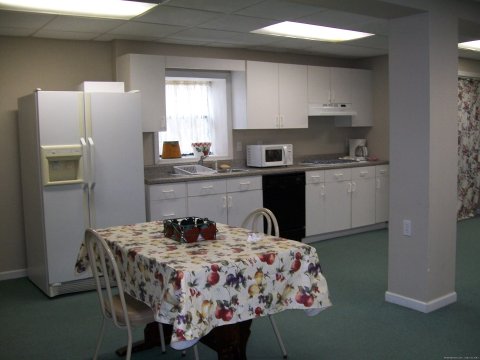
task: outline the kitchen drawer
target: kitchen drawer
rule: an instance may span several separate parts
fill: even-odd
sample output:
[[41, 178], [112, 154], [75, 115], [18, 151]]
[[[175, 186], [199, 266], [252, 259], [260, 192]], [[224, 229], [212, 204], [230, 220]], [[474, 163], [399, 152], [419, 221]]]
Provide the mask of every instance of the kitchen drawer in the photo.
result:
[[226, 193], [226, 180], [222, 179], [223, 180], [216, 180], [196, 181], [188, 182], [187, 187], [187, 192], [189, 197], [193, 196], [197, 196], [217, 194]]
[[307, 171], [305, 175], [306, 179], [306, 183], [309, 184], [321, 183], [325, 181], [325, 171], [321, 170], [318, 170], [314, 171]]
[[374, 166], [370, 166], [368, 167], [363, 167], [353, 168], [351, 169], [352, 175], [352, 180], [355, 180], [366, 179], [375, 177], [375, 168]]
[[183, 183], [178, 183], [155, 185], [149, 185], [147, 190], [149, 193], [147, 198], [151, 201], [155, 201], [167, 199], [184, 198], [187, 194], [187, 190], [186, 183], [182, 182]]
[[160, 220], [172, 218], [186, 217], [187, 213], [186, 198], [178, 198], [176, 199], [170, 199], [158, 201], [151, 201], [149, 205], [150, 206], [149, 217], [149, 221]]
[[389, 174], [389, 165], [379, 165], [375, 166], [376, 175], [377, 177], [382, 176], [388, 176]]
[[338, 182], [351, 180], [352, 173], [350, 168], [340, 168], [342, 169], [337, 169], [325, 170], [325, 182]]
[[250, 176], [248, 177], [241, 177], [237, 178], [227, 179], [227, 193], [234, 192], [254, 190], [262, 190], [262, 176]]

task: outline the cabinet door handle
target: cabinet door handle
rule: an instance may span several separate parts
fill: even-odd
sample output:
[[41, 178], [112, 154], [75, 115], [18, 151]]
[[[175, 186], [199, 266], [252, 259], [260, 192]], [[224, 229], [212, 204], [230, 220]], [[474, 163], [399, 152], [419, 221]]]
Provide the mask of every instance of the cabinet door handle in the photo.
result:
[[324, 197], [326, 192], [325, 191], [325, 185], [322, 184], [320, 189], [320, 193], [322, 197], [323, 196]]
[[343, 179], [343, 175], [345, 174], [342, 173], [335, 173], [334, 175], [336, 179], [337, 180], [341, 180]]
[[166, 218], [170, 217], [174, 217], [175, 215], [175, 213], [171, 213], [167, 214], [162, 214], [162, 216]]
[[222, 207], [225, 208], [227, 207], [227, 198], [226, 196], [222, 196], [222, 203], [223, 201]]
[[368, 175], [368, 171], [361, 171], [360, 174], [361, 177], [366, 177], [364, 176]]
[[352, 190], [350, 191], [355, 192], [356, 190], [356, 182], [352, 182]]
[[202, 191], [206, 193], [211, 193], [213, 189], [213, 185], [205, 185], [201, 187]]
[[379, 189], [380, 189], [381, 185], [381, 182], [379, 178], [377, 178], [376, 181], [376, 188]]
[[240, 189], [244, 190], [248, 190], [250, 187], [251, 182], [250, 181], [246, 181], [244, 182], [240, 182], [239, 185], [240, 185]]
[[348, 183], [347, 184], [347, 193], [351, 193], [352, 191], [352, 183], [350, 182]]
[[233, 203], [233, 200], [231, 196], [228, 196], [228, 199], [227, 204], [228, 208], [231, 208]]
[[170, 189], [168, 190], [162, 190], [162, 192], [165, 196], [167, 198], [171, 198], [175, 196], [175, 191], [174, 189]]

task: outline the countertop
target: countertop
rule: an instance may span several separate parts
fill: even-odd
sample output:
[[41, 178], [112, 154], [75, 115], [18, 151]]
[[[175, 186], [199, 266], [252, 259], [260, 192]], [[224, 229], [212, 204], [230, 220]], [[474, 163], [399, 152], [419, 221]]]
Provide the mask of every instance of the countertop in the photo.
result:
[[313, 166], [300, 164], [301, 163], [288, 166], [264, 168], [242, 167], [235, 167], [235, 169], [241, 169], [246, 171], [230, 172], [221, 172], [205, 175], [181, 175], [173, 174], [172, 167], [162, 166], [153, 166], [145, 167], [145, 184], [149, 185], [170, 183], [190, 181], [218, 179], [226, 178], [252, 176], [259, 176], [273, 174], [278, 174], [309, 171], [322, 170], [327, 170], [341, 168], [349, 168], [369, 166], [384, 165], [390, 162], [383, 160], [379, 160], [377, 161], [366, 161], [344, 164], [346, 163], [331, 165], [317, 165]]

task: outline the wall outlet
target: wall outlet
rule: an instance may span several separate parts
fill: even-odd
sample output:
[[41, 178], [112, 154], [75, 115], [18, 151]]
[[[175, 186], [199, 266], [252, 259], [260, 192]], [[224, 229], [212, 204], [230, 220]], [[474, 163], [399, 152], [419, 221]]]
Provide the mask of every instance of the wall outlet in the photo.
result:
[[412, 236], [412, 227], [411, 220], [405, 219], [403, 221], [403, 235], [406, 236]]

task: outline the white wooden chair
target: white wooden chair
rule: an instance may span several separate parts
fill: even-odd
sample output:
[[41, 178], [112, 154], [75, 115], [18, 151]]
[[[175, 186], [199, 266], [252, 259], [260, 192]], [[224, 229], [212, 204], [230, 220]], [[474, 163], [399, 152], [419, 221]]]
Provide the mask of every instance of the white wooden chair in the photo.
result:
[[[111, 320], [118, 328], [127, 330], [128, 340], [126, 356], [126, 360], [130, 360], [132, 349], [132, 327], [145, 325], [155, 321], [154, 314], [151, 308], [144, 303], [124, 293], [119, 271], [117, 264], [111, 250], [105, 241], [95, 230], [87, 229], [85, 235], [85, 240], [92, 271], [95, 281], [101, 307], [102, 315], [102, 324], [93, 360], [97, 359], [98, 353], [102, 344], [106, 320]], [[165, 353], [165, 342], [162, 324], [158, 322], [159, 328], [162, 353]], [[198, 351], [196, 345], [194, 347], [195, 359], [198, 360]], [[103, 290], [101, 279], [102, 274], [104, 281], [105, 287]]]
[[[249, 213], [240, 227], [250, 229], [254, 232], [257, 232], [257, 227], [259, 220], [265, 219], [267, 224], [267, 229], [263, 231], [265, 234], [270, 235], [279, 236], [279, 227], [278, 222], [275, 216], [272, 211], [266, 208], [259, 208]], [[280, 332], [272, 315], [268, 315], [271, 324], [273, 329], [282, 352], [283, 358], [287, 358], [287, 353]], [[272, 232], [272, 226], [274, 231]]]

